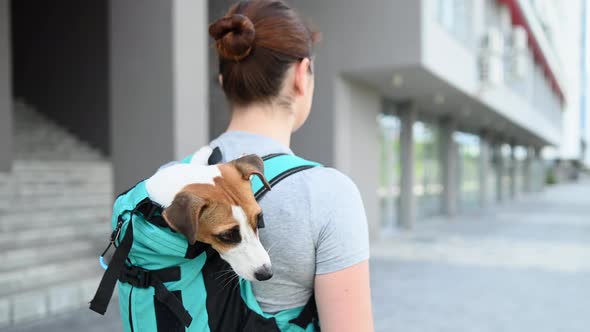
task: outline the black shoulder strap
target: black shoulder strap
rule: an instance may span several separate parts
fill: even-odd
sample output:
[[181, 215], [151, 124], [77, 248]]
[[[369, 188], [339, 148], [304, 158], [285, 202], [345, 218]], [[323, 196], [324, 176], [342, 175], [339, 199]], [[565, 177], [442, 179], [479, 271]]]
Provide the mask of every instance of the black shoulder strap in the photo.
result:
[[[102, 315], [106, 312], [107, 308], [112, 296], [114, 288], [127, 258], [133, 242], [133, 226], [132, 219], [134, 211], [131, 211], [129, 222], [123, 238], [119, 244], [103, 276], [93, 299], [90, 303], [90, 309]], [[120, 218], [118, 228], [122, 227], [122, 222]], [[113, 242], [115, 239], [111, 239]]]
[[[158, 206], [150, 200], [146, 198], [137, 205], [134, 210], [130, 211], [130, 217], [126, 231], [124, 236], [116, 250], [103, 276], [93, 299], [90, 303], [90, 309], [102, 315], [106, 312], [109, 303], [111, 299], [116, 283], [121, 277], [128, 278], [131, 268], [125, 265], [125, 262], [131, 249], [133, 241], [133, 217], [135, 213], [139, 212], [143, 214], [145, 219], [155, 224], [167, 225], [161, 216], [155, 214], [158, 210]], [[180, 300], [167, 290], [157, 273], [150, 273], [150, 271], [142, 270], [147, 273], [141, 275], [150, 276], [150, 278], [144, 277], [141, 281], [155, 288], [155, 295], [158, 300], [170, 309], [170, 310], [186, 327], [190, 326], [192, 319], [191, 315], [185, 310]], [[200, 249], [192, 252], [197, 256], [205, 250], [204, 244]], [[121, 218], [114, 233], [116, 235], [123, 223]], [[190, 245], [187, 251], [187, 256], [190, 249]], [[123, 281], [129, 282], [129, 279]], [[112, 238], [111, 241], [117, 240]]]
[[314, 323], [314, 328], [315, 326], [316, 331], [320, 331], [319, 325], [318, 321], [319, 321], [318, 317], [317, 308], [315, 300], [315, 296], [312, 292], [312, 294], [299, 316], [289, 321], [289, 323], [294, 324], [302, 328], [302, 329], [306, 329], [310, 323]]

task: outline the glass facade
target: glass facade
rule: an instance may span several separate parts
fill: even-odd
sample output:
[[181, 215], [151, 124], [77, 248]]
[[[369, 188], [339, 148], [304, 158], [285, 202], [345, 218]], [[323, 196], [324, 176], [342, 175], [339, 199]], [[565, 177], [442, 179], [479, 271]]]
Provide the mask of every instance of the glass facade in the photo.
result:
[[441, 207], [441, 200], [442, 186], [439, 147], [438, 132], [438, 127], [429, 123], [421, 122], [415, 122], [413, 129], [413, 133], [415, 161], [415, 174], [414, 193], [416, 197], [416, 201], [417, 209], [416, 213], [419, 218], [435, 215], [440, 213]]
[[[486, 177], [482, 179], [486, 182], [485, 205], [492, 205], [500, 200], [509, 202], [514, 187], [516, 194], [524, 192], [525, 188], [527, 149], [520, 146], [513, 147], [509, 144], [501, 144], [497, 146], [489, 146], [489, 157], [483, 160], [481, 138], [477, 135], [465, 132], [455, 131], [452, 136], [456, 151], [456, 178], [457, 206], [459, 212], [468, 212], [481, 207], [480, 196], [482, 185], [480, 175], [482, 163], [487, 163]], [[440, 214], [442, 210], [443, 180], [440, 129], [436, 122], [421, 121], [413, 123], [414, 172], [414, 185], [413, 193], [415, 197], [417, 219], [423, 219]], [[379, 129], [380, 153], [379, 183], [378, 192], [381, 213], [380, 228], [386, 234], [394, 230], [398, 223], [400, 205], [400, 181], [402, 176], [401, 163], [401, 121], [397, 116], [390, 114], [380, 114], [377, 118]], [[542, 173], [539, 167], [532, 162], [529, 172]]]
[[474, 43], [472, 18], [473, 8], [473, 1], [469, 0], [438, 0], [436, 3], [436, 15], [438, 20], [441, 25], [461, 42], [471, 47], [475, 46]]
[[460, 210], [467, 211], [479, 207], [479, 197], [480, 183], [479, 179], [480, 165], [480, 140], [478, 136], [461, 132], [456, 132], [453, 136], [458, 148], [458, 172], [457, 177], [458, 181], [459, 205]]
[[384, 114], [380, 114], [377, 119], [380, 131], [380, 172], [378, 194], [380, 202], [381, 212], [381, 225], [384, 230], [393, 229], [397, 222], [400, 187], [399, 182], [401, 172], [399, 159], [401, 154], [400, 147], [400, 131], [401, 125], [399, 120], [396, 116]]

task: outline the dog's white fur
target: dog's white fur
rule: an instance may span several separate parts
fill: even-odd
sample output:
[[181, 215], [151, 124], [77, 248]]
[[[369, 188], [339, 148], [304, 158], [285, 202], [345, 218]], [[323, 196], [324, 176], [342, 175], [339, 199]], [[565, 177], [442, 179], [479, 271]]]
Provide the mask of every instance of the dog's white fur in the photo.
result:
[[255, 272], [263, 268], [264, 266], [271, 267], [271, 263], [269, 255], [262, 245], [257, 234], [248, 223], [246, 215], [243, 209], [238, 206], [232, 206], [232, 213], [234, 218], [238, 221], [240, 230], [241, 241], [238, 245], [222, 254], [220, 253], [221, 257], [230, 264], [236, 273], [246, 279], [256, 281]]
[[216, 165], [208, 166], [207, 162], [213, 150], [208, 145], [196, 151], [189, 164], [178, 163], [158, 170], [153, 176], [146, 180], [146, 189], [151, 200], [166, 208], [171, 204], [176, 194], [187, 185], [195, 183], [215, 185], [213, 179], [222, 175], [219, 169]]
[[205, 166], [208, 165], [208, 160], [211, 155], [213, 151], [213, 149], [209, 146], [204, 146], [196, 152], [193, 155], [190, 163], [193, 164], [201, 165]]

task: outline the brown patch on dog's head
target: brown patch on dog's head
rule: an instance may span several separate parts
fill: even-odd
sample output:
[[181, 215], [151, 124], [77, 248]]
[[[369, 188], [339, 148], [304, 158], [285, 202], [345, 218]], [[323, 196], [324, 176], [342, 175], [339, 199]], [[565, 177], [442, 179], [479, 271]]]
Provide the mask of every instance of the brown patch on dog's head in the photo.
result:
[[230, 249], [240, 242], [240, 226], [233, 214], [232, 206], [240, 206], [246, 215], [248, 225], [257, 233], [257, 218], [261, 210], [253, 195], [249, 179], [253, 175], [259, 176], [264, 185], [269, 186], [264, 176], [264, 164], [260, 157], [253, 155], [249, 155], [228, 163], [211, 166], [219, 168], [221, 176], [213, 179], [215, 185], [207, 184], [189, 184], [178, 193], [170, 206], [163, 211], [163, 216], [170, 227], [184, 235], [191, 245], [198, 241], [209, 244], [216, 250], [221, 253]]
[[171, 228], [179, 232], [185, 236], [190, 244], [194, 244], [197, 240], [198, 221], [207, 205], [207, 202], [199, 196], [187, 191], [180, 191], [175, 197], [170, 206], [163, 211], [162, 215]]

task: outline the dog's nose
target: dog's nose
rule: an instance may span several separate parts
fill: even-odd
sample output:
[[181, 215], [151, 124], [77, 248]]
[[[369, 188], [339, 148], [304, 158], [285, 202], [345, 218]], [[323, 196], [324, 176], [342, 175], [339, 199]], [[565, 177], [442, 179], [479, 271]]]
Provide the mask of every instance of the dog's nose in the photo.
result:
[[273, 275], [272, 269], [270, 265], [265, 264], [254, 273], [255, 278], [259, 281], [264, 281], [270, 279]]

